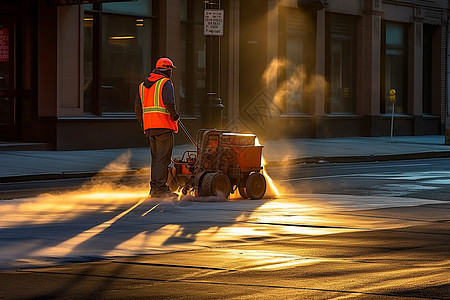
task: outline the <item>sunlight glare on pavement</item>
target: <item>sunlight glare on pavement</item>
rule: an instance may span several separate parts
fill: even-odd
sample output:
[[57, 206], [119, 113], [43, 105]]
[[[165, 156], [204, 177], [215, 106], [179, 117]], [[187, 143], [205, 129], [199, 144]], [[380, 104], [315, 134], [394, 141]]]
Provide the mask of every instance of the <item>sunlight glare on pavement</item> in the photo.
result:
[[91, 238], [92, 237], [102, 232], [114, 224], [118, 220], [137, 207], [146, 200], [143, 198], [136, 203], [132, 206], [126, 210], [115, 216], [111, 219], [101, 224], [82, 232], [76, 236], [65, 241], [64, 242], [53, 247], [45, 248], [41, 249], [32, 254], [39, 256], [44, 254], [47, 255], [59, 255], [64, 256], [71, 252], [75, 247]]
[[[221, 249], [220, 251], [226, 261], [240, 261], [237, 265], [239, 270], [254, 270], [269, 271], [289, 268], [301, 265], [311, 264], [324, 261], [321, 259], [282, 253], [274, 251], [265, 251], [241, 249]], [[234, 268], [238, 268], [235, 265]]]
[[[266, 160], [265, 160], [263, 155], [261, 155], [261, 164], [263, 167], [262, 172], [263, 170], [263, 174], [266, 179], [267, 183], [268, 187], [267, 185], [266, 197], [276, 197], [280, 196], [280, 193], [273, 180], [269, 175], [267, 172], [265, 167], [267, 164]], [[259, 141], [259, 138], [257, 137], [256, 136], [255, 145], [260, 146], [262, 146]]]
[[45, 194], [35, 197], [5, 202], [0, 204], [2, 214], [6, 215], [9, 217], [0, 219], [0, 228], [11, 228], [19, 225], [34, 224], [45, 224], [54, 222], [58, 220], [68, 220], [73, 219], [89, 210], [106, 212], [115, 210], [124, 205], [135, 202], [139, 199], [145, 197], [148, 192], [144, 190], [137, 190], [130, 188], [109, 186], [103, 185], [99, 187], [95, 186], [89, 189], [63, 193]]

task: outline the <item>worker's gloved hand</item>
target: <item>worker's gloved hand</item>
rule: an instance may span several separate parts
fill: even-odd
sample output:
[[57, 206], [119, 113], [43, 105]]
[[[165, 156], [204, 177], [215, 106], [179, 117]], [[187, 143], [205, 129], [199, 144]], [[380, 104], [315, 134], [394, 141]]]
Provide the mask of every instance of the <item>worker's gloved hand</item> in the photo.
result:
[[177, 113], [173, 118], [174, 121], [178, 121], [180, 118], [180, 117]]

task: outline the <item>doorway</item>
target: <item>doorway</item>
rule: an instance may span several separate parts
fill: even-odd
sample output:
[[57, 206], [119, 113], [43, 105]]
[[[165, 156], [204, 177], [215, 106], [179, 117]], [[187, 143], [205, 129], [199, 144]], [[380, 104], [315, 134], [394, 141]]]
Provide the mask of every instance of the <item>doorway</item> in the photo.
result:
[[18, 114], [19, 110], [17, 89], [16, 74], [17, 69], [16, 62], [16, 30], [17, 23], [14, 18], [2, 16], [0, 19], [0, 141], [6, 141], [17, 140], [19, 133], [19, 125]]

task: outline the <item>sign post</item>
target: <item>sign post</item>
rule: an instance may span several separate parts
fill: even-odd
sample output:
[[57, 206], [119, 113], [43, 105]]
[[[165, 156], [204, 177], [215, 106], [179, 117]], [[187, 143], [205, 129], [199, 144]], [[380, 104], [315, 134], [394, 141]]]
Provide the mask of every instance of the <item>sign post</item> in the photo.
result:
[[396, 99], [396, 91], [395, 89], [391, 89], [389, 92], [389, 100], [392, 104], [392, 108], [391, 123], [390, 141], [392, 142], [393, 132], [394, 125], [393, 127], [394, 121], [394, 114]]
[[221, 49], [220, 40], [224, 33], [224, 11], [221, 7], [221, 0], [217, 0], [213, 1], [209, 0], [204, 2], [205, 4], [204, 15], [204, 34], [206, 38], [206, 93], [202, 110], [202, 126], [206, 128], [213, 128], [222, 129], [222, 115], [224, 107], [220, 95], [221, 72], [220, 67]]

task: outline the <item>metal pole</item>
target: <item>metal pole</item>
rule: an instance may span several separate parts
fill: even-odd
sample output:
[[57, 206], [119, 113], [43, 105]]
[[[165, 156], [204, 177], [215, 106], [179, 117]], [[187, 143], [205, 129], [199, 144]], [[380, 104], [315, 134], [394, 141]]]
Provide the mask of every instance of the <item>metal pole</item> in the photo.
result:
[[391, 128], [390, 141], [392, 141], [393, 133], [394, 116], [394, 108], [395, 102], [392, 102], [392, 108], [391, 123]]
[[[206, 33], [206, 93], [204, 101], [204, 105], [202, 108], [202, 126], [206, 128], [215, 128], [222, 129], [222, 114], [223, 108], [222, 99], [220, 98], [221, 82], [221, 54], [220, 50], [221, 46], [221, 36], [216, 33]], [[203, 1], [205, 5], [205, 10], [221, 10], [221, 0], [210, 0], [206, 1]]]

